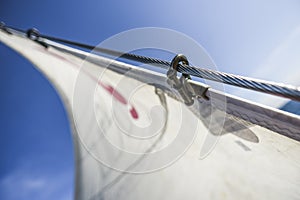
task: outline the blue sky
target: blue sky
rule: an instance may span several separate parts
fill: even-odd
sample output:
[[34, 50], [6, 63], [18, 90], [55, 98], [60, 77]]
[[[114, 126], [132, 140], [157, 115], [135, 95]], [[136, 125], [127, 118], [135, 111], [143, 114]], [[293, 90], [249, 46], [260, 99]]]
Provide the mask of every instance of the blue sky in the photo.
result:
[[[181, 32], [193, 38], [206, 49], [221, 71], [270, 80], [300, 85], [300, 56], [300, 2], [296, 0], [260, 1], [261, 0], [243, 1], [162, 1], [157, 0], [149, 1], [103, 1], [99, 0], [81, 1], [45, 1], [29, 0], [25, 1], [3, 0], [0, 3], [0, 20], [9, 25], [25, 29], [37, 27], [42, 33], [96, 45], [110, 36], [129, 29], [141, 27], [160, 27], [173, 29]], [[73, 195], [74, 167], [72, 143], [70, 130], [66, 114], [61, 101], [53, 88], [45, 78], [26, 60], [2, 44], [0, 44], [0, 111], [0, 143], [1, 147], [0, 184], [0, 199], [72, 199]], [[260, 96], [255, 93], [228, 87], [227, 90], [231, 93], [278, 107], [283, 99], [275, 99], [271, 101], [269, 96]]]

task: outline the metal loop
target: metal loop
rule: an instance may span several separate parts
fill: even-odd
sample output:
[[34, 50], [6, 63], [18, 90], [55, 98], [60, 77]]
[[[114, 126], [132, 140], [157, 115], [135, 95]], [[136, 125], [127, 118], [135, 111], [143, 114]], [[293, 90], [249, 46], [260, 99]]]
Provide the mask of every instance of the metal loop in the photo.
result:
[[177, 69], [180, 62], [182, 62], [184, 64], [189, 65], [189, 63], [186, 57], [187, 56], [185, 56], [182, 54], [177, 54], [173, 59], [171, 62], [171, 66], [174, 70], [178, 71], [178, 69]]
[[29, 29], [26, 33], [28, 38], [34, 41], [35, 41], [41, 45], [46, 48], [48, 48], [48, 44], [41, 40], [40, 41], [40, 36], [41, 36], [38, 30], [34, 28]]
[[177, 54], [173, 59], [170, 65], [170, 67], [167, 73], [168, 80], [167, 78], [167, 80], [168, 84], [178, 91], [182, 98], [184, 102], [187, 106], [190, 106], [194, 104], [193, 96], [193, 92], [188, 90], [192, 88], [189, 87], [187, 85], [187, 79], [190, 79], [189, 75], [185, 74], [182, 74], [182, 78], [178, 79], [177, 74], [177, 68], [180, 63], [182, 63], [186, 65], [189, 65], [189, 63], [186, 57], [182, 54]]
[[37, 41], [40, 36], [40, 34], [38, 30], [34, 28], [32, 28], [28, 30], [27, 31], [26, 33], [28, 38], [32, 40]]
[[[173, 59], [171, 62], [171, 68], [177, 71], [178, 71], [178, 66], [181, 62], [182, 63], [185, 65], [189, 65], [189, 63], [185, 55], [181, 54], [177, 54]], [[190, 75], [183, 73], [182, 76], [188, 79], [191, 79]]]

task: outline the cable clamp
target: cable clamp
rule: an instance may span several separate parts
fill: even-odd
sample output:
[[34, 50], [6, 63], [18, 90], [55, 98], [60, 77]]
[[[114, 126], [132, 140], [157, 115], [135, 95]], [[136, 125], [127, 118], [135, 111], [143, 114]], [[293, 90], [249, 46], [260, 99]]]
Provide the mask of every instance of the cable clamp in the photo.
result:
[[[209, 88], [209, 86], [205, 85], [197, 85], [197, 87], [193, 87], [190, 82], [191, 80], [192, 82], [190, 75], [186, 74], [182, 74], [180, 78], [177, 77], [178, 67], [178, 65], [182, 64], [185, 65], [189, 65], [189, 63], [187, 59], [184, 55], [180, 54], [179, 54], [174, 57], [172, 61], [169, 69], [167, 73], [167, 78], [168, 76], [167, 82], [171, 87], [177, 90], [184, 102], [187, 106], [190, 106], [194, 104], [194, 99], [199, 97], [205, 99], [205, 100], [209, 100], [209, 99], [206, 94]], [[197, 92], [194, 92], [196, 88]]]
[[169, 69], [167, 72], [167, 83], [172, 87], [178, 91], [184, 102], [187, 106], [189, 106], [193, 105], [195, 96], [196, 97], [202, 97], [206, 99], [208, 99], [206, 95], [205, 94], [209, 87], [206, 87], [200, 90], [198, 94], [195, 93], [194, 89], [189, 82], [191, 79], [190, 75], [186, 74], [181, 74], [183, 75], [179, 78], [177, 77], [178, 67], [179, 64], [189, 65], [189, 63], [186, 57], [182, 54], [179, 54], [174, 57], [172, 61]]

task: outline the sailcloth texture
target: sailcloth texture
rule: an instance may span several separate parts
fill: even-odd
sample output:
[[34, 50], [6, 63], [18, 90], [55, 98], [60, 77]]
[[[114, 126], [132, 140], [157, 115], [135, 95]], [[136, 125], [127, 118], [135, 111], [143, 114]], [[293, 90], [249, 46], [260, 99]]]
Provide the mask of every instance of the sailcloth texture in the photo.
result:
[[[86, 52], [46, 40], [42, 44], [32, 40], [19, 33], [8, 34], [1, 30], [0, 41], [13, 49], [29, 60], [54, 86], [62, 99], [68, 115], [73, 137], [76, 165], [75, 199], [131, 199], [283, 199], [300, 199], [300, 116], [291, 114], [261, 105], [209, 88], [204, 99], [201, 95], [194, 99], [193, 105], [186, 106], [177, 88], [171, 87], [166, 74], [155, 72], [147, 69]], [[208, 88], [205, 84], [189, 80], [189, 85], [196, 93]]]

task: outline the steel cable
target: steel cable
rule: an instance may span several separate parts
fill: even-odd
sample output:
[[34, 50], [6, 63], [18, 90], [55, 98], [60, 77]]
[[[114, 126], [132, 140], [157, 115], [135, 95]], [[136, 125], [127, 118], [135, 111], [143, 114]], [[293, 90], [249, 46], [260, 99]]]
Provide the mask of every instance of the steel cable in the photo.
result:
[[[180, 63], [177, 67], [177, 71], [183, 74], [194, 76], [201, 78], [223, 83], [239, 87], [253, 90], [265, 93], [283, 97], [288, 98], [292, 100], [300, 101], [300, 88], [298, 87], [272, 82], [265, 81], [237, 75], [206, 69], [188, 65], [182, 64]], [[54, 37], [45, 35], [38, 35], [40, 41], [40, 38], [45, 39], [74, 46], [105, 54], [143, 63], [148, 64], [159, 66], [165, 69], [170, 67], [171, 62], [159, 59], [128, 53], [118, 51], [85, 44], [64, 39]], [[25, 31], [11, 27], [6, 26], [2, 24], [1, 29], [6, 30], [10, 29], [18, 32], [27, 33]]]

